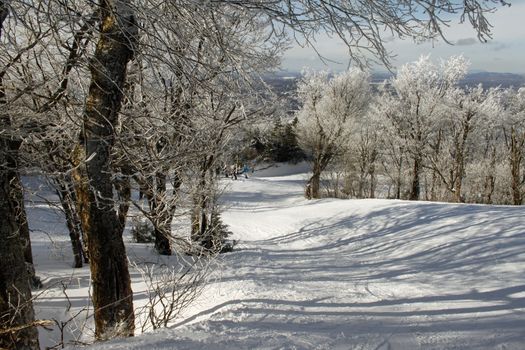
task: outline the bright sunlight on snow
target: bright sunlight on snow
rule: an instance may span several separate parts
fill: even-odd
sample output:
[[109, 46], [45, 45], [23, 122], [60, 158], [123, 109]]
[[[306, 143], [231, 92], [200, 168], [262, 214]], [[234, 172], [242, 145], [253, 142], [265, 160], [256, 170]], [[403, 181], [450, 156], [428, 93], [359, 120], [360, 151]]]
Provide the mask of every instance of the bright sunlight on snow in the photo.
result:
[[[228, 187], [223, 197], [225, 211], [222, 218], [239, 241], [234, 252], [222, 255], [214, 278], [180, 319], [170, 328], [128, 339], [96, 344], [93, 349], [432, 349], [523, 349], [525, 344], [525, 226], [522, 207], [431, 203], [388, 200], [349, 200], [327, 199], [308, 201], [302, 197], [306, 174], [303, 168], [282, 166], [257, 172], [248, 179], [223, 180]], [[35, 304], [39, 318], [64, 315], [63, 307], [71, 303], [73, 308], [86, 305], [88, 296], [88, 267], [79, 272], [68, 268], [67, 248], [56, 248], [67, 240], [50, 245], [46, 236], [37, 233], [53, 230], [59, 217], [49, 216], [50, 208], [34, 206], [29, 211], [31, 215], [46, 218], [35, 231], [36, 267], [45, 284], [71, 275], [67, 301], [59, 283], [38, 298]], [[136, 305], [141, 303], [141, 285], [139, 273], [131, 269]], [[131, 260], [142, 253], [151, 254], [151, 249], [128, 243]], [[42, 330], [40, 334], [43, 345], [51, 335]]]

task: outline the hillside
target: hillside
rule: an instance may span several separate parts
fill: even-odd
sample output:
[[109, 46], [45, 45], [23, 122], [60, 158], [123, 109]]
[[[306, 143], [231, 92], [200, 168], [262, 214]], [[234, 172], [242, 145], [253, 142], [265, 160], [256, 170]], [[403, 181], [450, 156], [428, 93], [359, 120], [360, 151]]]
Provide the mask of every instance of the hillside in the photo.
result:
[[288, 174], [267, 171], [248, 179], [228, 181], [229, 189], [224, 198], [227, 208], [224, 218], [240, 242], [236, 252], [222, 256], [221, 267], [216, 272], [220, 278], [209, 285], [188, 313], [188, 317], [170, 329], [125, 340], [96, 345], [94, 349], [487, 349], [522, 349], [525, 345], [523, 322], [525, 307], [525, 225], [522, 208], [378, 200], [334, 200], [305, 201], [301, 196], [304, 174]]

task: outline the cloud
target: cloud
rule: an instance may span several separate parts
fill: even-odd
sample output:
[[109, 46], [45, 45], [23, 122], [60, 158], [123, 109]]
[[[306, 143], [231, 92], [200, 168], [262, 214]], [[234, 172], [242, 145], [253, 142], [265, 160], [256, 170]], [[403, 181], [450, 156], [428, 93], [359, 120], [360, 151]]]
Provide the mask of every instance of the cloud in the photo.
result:
[[475, 45], [479, 41], [474, 38], [461, 38], [463, 39], [458, 39], [455, 44], [455, 45], [460, 46], [468, 46]]
[[[396, 68], [403, 64], [417, 60], [420, 55], [431, 53], [434, 59], [445, 58], [454, 55], [462, 54], [472, 62], [472, 69], [506, 72], [525, 73], [523, 62], [525, 62], [525, 37], [522, 31], [516, 29], [521, 27], [524, 20], [523, 15], [525, 11], [525, 0], [513, 0], [512, 7], [498, 6], [496, 13], [489, 13], [487, 17], [493, 26], [491, 30], [493, 37], [487, 43], [483, 43], [476, 39], [475, 32], [470, 23], [459, 23], [452, 21], [449, 27], [444, 28], [445, 35], [453, 45], [449, 45], [442, 41], [426, 42], [417, 44], [412, 40], [403, 40], [388, 32], [383, 33], [385, 45], [388, 51], [395, 55], [392, 59], [392, 63]], [[295, 47], [287, 52], [283, 60], [283, 66], [288, 69], [295, 70], [304, 66], [309, 66], [315, 69], [330, 69], [337, 71], [345, 68], [348, 61], [348, 51], [337, 40], [326, 35], [321, 34], [317, 39], [316, 48], [323, 56], [343, 64], [335, 64], [330, 61], [323, 63], [311, 48], [302, 49]], [[384, 70], [384, 66], [377, 68]]]
[[511, 47], [512, 46], [506, 43], [496, 41], [492, 41], [487, 43], [491, 46], [491, 50], [494, 51], [499, 51], [507, 49]]

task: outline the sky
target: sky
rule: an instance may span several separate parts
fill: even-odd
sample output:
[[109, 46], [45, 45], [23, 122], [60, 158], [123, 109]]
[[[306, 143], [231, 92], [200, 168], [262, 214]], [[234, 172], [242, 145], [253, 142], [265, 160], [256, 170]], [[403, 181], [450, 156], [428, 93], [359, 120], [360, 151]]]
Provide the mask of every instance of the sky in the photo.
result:
[[[488, 15], [489, 22], [493, 25], [492, 32], [493, 39], [486, 43], [481, 43], [476, 37], [474, 29], [468, 24], [459, 24], [459, 18], [453, 18], [449, 27], [445, 31], [446, 38], [455, 45], [450, 45], [442, 41], [417, 44], [410, 40], [404, 40], [394, 39], [386, 44], [387, 49], [397, 56], [391, 61], [394, 68], [416, 60], [423, 54], [429, 54], [435, 60], [461, 54], [471, 61], [470, 71], [508, 72], [512, 73], [525, 74], [525, 0], [512, 0], [512, 5], [508, 7], [498, 7], [496, 12]], [[300, 71], [304, 68], [321, 69], [328, 69], [334, 71], [345, 70], [348, 66], [348, 55], [346, 47], [340, 40], [322, 35], [317, 40], [316, 48], [322, 55], [339, 63], [324, 63], [312, 48], [302, 48], [296, 44], [284, 54], [282, 68], [289, 71]], [[373, 67], [374, 71], [387, 71], [384, 67]]]

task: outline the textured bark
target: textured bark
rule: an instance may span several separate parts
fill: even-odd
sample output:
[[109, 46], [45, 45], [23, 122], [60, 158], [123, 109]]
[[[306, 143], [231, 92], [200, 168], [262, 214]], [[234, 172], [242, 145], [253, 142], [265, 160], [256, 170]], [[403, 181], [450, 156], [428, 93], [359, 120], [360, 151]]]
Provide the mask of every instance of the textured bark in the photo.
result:
[[83, 137], [83, 135], [81, 135], [79, 142], [75, 147], [72, 154], [72, 160], [75, 167], [72, 172], [72, 179], [74, 187], [76, 200], [76, 211], [80, 220], [83, 245], [83, 255], [85, 264], [89, 262], [88, 232], [90, 231], [89, 222], [89, 187], [88, 185], [89, 181], [85, 164], [84, 165], [85, 153], [85, 147]]
[[111, 0], [105, 1], [101, 0], [100, 5], [101, 20], [100, 25], [100, 36], [91, 66], [91, 81], [84, 114], [83, 139], [85, 143], [87, 177], [89, 181], [88, 203], [88, 242], [93, 293], [92, 297], [95, 311], [95, 335], [97, 339], [105, 339], [113, 337], [132, 336], [134, 332], [134, 316], [131, 286], [126, 253], [121, 233], [121, 228], [118, 216], [114, 208], [113, 187], [111, 172], [111, 153], [114, 143], [114, 128], [118, 121], [118, 116], [122, 103], [127, 64], [132, 59], [137, 35], [137, 28], [132, 10], [126, 1]]
[[[152, 176], [146, 178], [140, 177], [135, 177], [135, 181], [137, 181], [140, 187], [140, 191], [148, 200], [150, 212], [149, 218], [154, 227], [155, 247], [157, 252], [161, 255], [172, 255], [171, 236], [171, 225], [176, 208], [175, 202], [167, 199], [166, 192], [166, 175], [158, 172], [154, 177]], [[182, 183], [178, 181], [178, 177], [174, 174], [175, 178], [173, 184], [173, 195], [176, 195]]]
[[166, 197], [166, 175], [158, 173], [156, 176], [156, 190], [152, 205], [152, 210], [155, 214], [154, 225], [155, 247], [157, 252], [161, 255], [172, 255], [170, 238], [171, 234], [171, 223], [173, 215], [169, 208]]
[[79, 217], [76, 208], [76, 197], [72, 185], [72, 181], [67, 174], [63, 179], [58, 178], [54, 180], [60, 200], [65, 213], [66, 221], [69, 232], [74, 258], [74, 268], [80, 268], [83, 266], [83, 248], [81, 239], [82, 233], [82, 229]]
[[[30, 282], [33, 276], [32, 260], [27, 222], [23, 205], [23, 194], [17, 169], [17, 158], [19, 142], [15, 142], [7, 137], [0, 137], [0, 329], [7, 329], [20, 326], [29, 326], [19, 331], [0, 334], [0, 348], [15, 349], [38, 349], [38, 332], [35, 326], [30, 326], [34, 320], [34, 315], [31, 298]], [[9, 116], [2, 115], [0, 119], [0, 124], [6, 127], [10, 126]], [[0, 80], [0, 95], [1, 101], [5, 101]], [[30, 265], [25, 260], [30, 259]], [[26, 236], [21, 238], [22, 233]]]
[[308, 181], [306, 187], [305, 191], [305, 195], [307, 199], [316, 199], [320, 198], [320, 178], [321, 172], [319, 171], [319, 167], [315, 166], [314, 166], [313, 170], [313, 174]]
[[[22, 250], [31, 285], [38, 288], [42, 286], [41, 282], [36, 276], [33, 262], [31, 244], [28, 223], [24, 203], [24, 193], [18, 169], [18, 154], [21, 144], [21, 140], [15, 135], [7, 136], [2, 141], [3, 162], [0, 165], [7, 176], [6, 180], [10, 188], [10, 199], [12, 202], [18, 232], [18, 236], [21, 241]], [[0, 107], [7, 103], [3, 85], [2, 77], [0, 77]], [[0, 115], [0, 125], [9, 128], [11, 124], [11, 120], [9, 115]], [[0, 131], [0, 135], [5, 133]]]
[[314, 157], [312, 167], [312, 175], [307, 182], [305, 190], [305, 197], [308, 199], [316, 199], [320, 198], [320, 188], [321, 174], [327, 167], [335, 155], [334, 150], [334, 145], [327, 143], [327, 141], [323, 131], [321, 130], [319, 138], [315, 147], [314, 153]]
[[[27, 251], [22, 248], [20, 223], [27, 225], [23, 203], [23, 193], [20, 185], [17, 164], [19, 142], [14, 140], [9, 131], [11, 124], [10, 116], [5, 114], [6, 96], [3, 81], [3, 75], [0, 75], [0, 330], [18, 328], [18, 331], [6, 332], [0, 332], [0, 348], [13, 349], [34, 350], [39, 349], [38, 334], [37, 328], [33, 325], [34, 319], [31, 291], [29, 281], [30, 277], [25, 262], [25, 255]], [[0, 0], [0, 36], [4, 21], [8, 15], [7, 2]], [[30, 232], [27, 229], [27, 242], [30, 248], [28, 237]]]
[[18, 170], [17, 157], [18, 152], [21, 142], [12, 140], [10, 142], [10, 148], [11, 156], [8, 157], [8, 166], [11, 170], [9, 173], [9, 182], [11, 190], [12, 198], [16, 215], [17, 224], [19, 232], [19, 237], [21, 241], [26, 268], [28, 272], [29, 280], [32, 287], [37, 288], [41, 288], [42, 284], [40, 280], [36, 275], [33, 261], [29, 227], [28, 225], [24, 202], [24, 192], [20, 177]]
[[120, 179], [115, 181], [115, 186], [117, 191], [119, 203], [118, 216], [119, 226], [121, 236], [124, 231], [128, 212], [129, 210], [131, 198], [131, 186], [129, 176], [124, 177], [126, 178]]
[[207, 249], [212, 249], [212, 237], [210, 237], [208, 233], [209, 225], [208, 215], [211, 211], [209, 208], [208, 194], [200, 193], [195, 196], [193, 205], [192, 214], [191, 236], [193, 241], [198, 243]]
[[213, 238], [209, 234], [209, 222], [208, 217], [211, 213], [210, 204], [209, 202], [211, 193], [207, 179], [207, 174], [213, 164], [214, 160], [214, 156], [207, 156], [201, 164], [198, 187], [193, 199], [193, 204], [191, 220], [191, 237], [194, 242], [199, 242], [200, 245], [207, 249], [213, 248]]
[[[20, 326], [29, 326], [16, 332], [0, 333], [0, 348], [11, 349], [39, 349], [37, 328], [31, 325], [34, 320], [34, 315], [31, 298], [31, 293], [29, 281], [29, 274], [26, 268], [17, 217], [16, 202], [13, 197], [9, 181], [11, 176], [10, 171], [2, 164], [0, 170], [0, 329], [8, 329]], [[0, 141], [0, 163], [5, 165], [7, 144], [5, 139]]]

